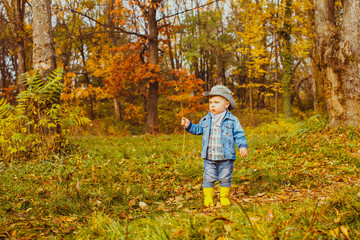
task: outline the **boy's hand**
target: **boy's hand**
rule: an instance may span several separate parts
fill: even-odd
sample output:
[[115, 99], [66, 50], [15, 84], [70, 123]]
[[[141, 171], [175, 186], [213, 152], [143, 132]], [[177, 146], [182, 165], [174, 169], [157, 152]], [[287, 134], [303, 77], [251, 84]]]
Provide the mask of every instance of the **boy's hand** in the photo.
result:
[[185, 128], [188, 127], [188, 126], [190, 122], [187, 118], [183, 117], [182, 117], [181, 121], [181, 125], [185, 127]]
[[240, 151], [240, 156], [244, 158], [248, 155], [248, 151], [247, 148], [243, 147], [244, 148], [240, 148], [239, 153]]

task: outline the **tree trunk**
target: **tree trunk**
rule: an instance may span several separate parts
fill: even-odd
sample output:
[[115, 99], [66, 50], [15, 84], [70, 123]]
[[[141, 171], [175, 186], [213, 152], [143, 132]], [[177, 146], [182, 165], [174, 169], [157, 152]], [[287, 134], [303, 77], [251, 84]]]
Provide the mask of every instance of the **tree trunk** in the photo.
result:
[[[277, 46], [278, 46], [277, 38], [277, 34], [278, 33], [274, 32], [274, 43], [275, 67], [275, 73], [274, 80], [275, 84], [278, 84], [279, 80], [278, 75], [278, 65], [279, 67], [278, 60], [278, 50]], [[275, 86], [275, 105], [274, 109], [276, 117], [278, 114], [278, 97], [279, 93], [278, 86]]]
[[[252, 86], [250, 86], [249, 89], [249, 95], [250, 109], [251, 113], [253, 110], [253, 106], [254, 108], [253, 103], [253, 95]], [[250, 84], [252, 84], [251, 82]]]
[[216, 50], [215, 48], [215, 52], [216, 70], [216, 74], [215, 85], [219, 84], [224, 85], [225, 85], [225, 79], [223, 73], [223, 66], [221, 59], [221, 55], [220, 51], [221, 51], [218, 47]]
[[114, 110], [116, 118], [120, 123], [122, 120], [121, 106], [121, 102], [118, 96], [115, 93], [114, 98]]
[[282, 80], [283, 93], [284, 103], [284, 109], [285, 115], [287, 118], [291, 117], [291, 91], [290, 87], [293, 71], [293, 64], [291, 52], [291, 28], [292, 28], [291, 24], [292, 10], [291, 11], [292, 0], [286, 0], [285, 16], [282, 37], [284, 41], [283, 51], [284, 67], [284, 74]]
[[24, 22], [25, 10], [25, 5], [26, 1], [20, 0], [15, 0], [14, 3], [15, 9], [14, 7], [15, 13], [15, 31], [17, 40], [16, 43], [17, 66], [17, 74], [16, 78], [17, 90], [19, 92], [23, 89], [23, 85], [21, 81], [21, 75], [25, 73], [26, 71], [26, 65], [25, 44]]
[[[88, 109], [89, 115], [91, 120], [95, 120], [94, 107], [94, 101], [95, 97], [94, 94], [89, 94], [88, 99], [88, 107], [89, 105]], [[84, 75], [85, 79], [87, 85], [90, 86], [90, 78], [89, 74], [88, 74], [85, 69]], [[86, 68], [86, 66], [83, 67]]]
[[334, 5], [335, 0], [318, 0], [313, 2], [315, 3], [315, 18], [318, 52], [322, 73], [324, 77], [325, 87], [325, 96], [327, 104], [330, 123], [331, 127], [344, 126], [349, 126], [360, 127], [360, 76], [359, 74], [360, 68], [360, 4], [354, 0], [343, 0], [343, 10], [342, 23], [337, 22]]
[[[109, 37], [111, 41], [113, 47], [117, 47], [118, 45], [118, 40], [115, 33], [115, 25], [113, 16], [112, 12], [114, 11], [115, 0], [108, 0], [107, 3], [107, 17], [108, 25], [110, 29], [109, 33]], [[115, 117], [118, 122], [121, 122], [122, 120], [121, 109], [121, 104], [120, 95], [118, 90], [115, 90], [114, 97], [114, 109]]]
[[7, 87], [8, 83], [8, 79], [10, 75], [9, 71], [7, 67], [6, 57], [4, 56], [7, 56], [7, 50], [5, 49], [5, 45], [3, 40], [1, 40], [0, 43], [0, 68], [1, 76], [0, 74], [1, 82], [1, 88], [3, 89]]
[[32, 4], [33, 16], [33, 40], [34, 44], [33, 55], [33, 62], [34, 70], [38, 70], [38, 73], [45, 79], [56, 68], [56, 64], [55, 51], [53, 37], [51, 21], [51, 0], [33, 0]]
[[[159, 84], [157, 78], [149, 79], [149, 92], [147, 105], [146, 120], [146, 134], [157, 134], [159, 129], [158, 128], [158, 92]], [[159, 65], [159, 59], [158, 54], [159, 50], [158, 43], [158, 28], [156, 18], [156, 11], [158, 4], [162, 1], [158, 0], [156, 1], [152, 1], [152, 5], [148, 8], [149, 38], [149, 62], [152, 67]]]

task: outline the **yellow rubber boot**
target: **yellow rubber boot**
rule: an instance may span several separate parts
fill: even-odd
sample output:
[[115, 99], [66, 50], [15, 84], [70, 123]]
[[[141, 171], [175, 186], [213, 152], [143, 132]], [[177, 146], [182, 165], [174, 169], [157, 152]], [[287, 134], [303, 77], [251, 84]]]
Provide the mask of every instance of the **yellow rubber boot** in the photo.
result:
[[229, 195], [230, 187], [220, 187], [220, 201], [222, 206], [226, 206], [230, 205], [230, 201], [228, 197]]
[[213, 200], [214, 188], [212, 187], [208, 188], [203, 188], [204, 196], [204, 203], [205, 207], [210, 207], [214, 206]]

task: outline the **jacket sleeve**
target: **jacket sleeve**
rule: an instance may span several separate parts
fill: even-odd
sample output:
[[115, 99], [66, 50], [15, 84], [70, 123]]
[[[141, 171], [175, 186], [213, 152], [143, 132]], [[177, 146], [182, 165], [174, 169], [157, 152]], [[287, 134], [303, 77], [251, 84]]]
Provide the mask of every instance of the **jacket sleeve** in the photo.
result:
[[203, 129], [201, 125], [202, 124], [194, 124], [190, 121], [189, 125], [184, 129], [188, 132], [195, 135], [199, 135], [203, 134]]
[[234, 125], [234, 130], [233, 134], [234, 138], [236, 144], [239, 149], [244, 147], [247, 148], [247, 141], [245, 137], [245, 134], [241, 125], [238, 119], [236, 119]]

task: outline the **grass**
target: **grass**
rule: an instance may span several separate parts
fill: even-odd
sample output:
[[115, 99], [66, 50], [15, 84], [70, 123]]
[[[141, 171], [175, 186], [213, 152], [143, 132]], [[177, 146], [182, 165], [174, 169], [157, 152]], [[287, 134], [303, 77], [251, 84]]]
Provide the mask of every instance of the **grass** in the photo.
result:
[[201, 191], [202, 173], [202, 161], [200, 157], [201, 137], [186, 135], [186, 145], [182, 155], [183, 135], [107, 137], [73, 137], [77, 150], [65, 156], [59, 156], [46, 160], [6, 164], [0, 162], [0, 239], [30, 239], [34, 238], [75, 239], [341, 239], [355, 239], [360, 237], [360, 191], [359, 186], [360, 148], [359, 131], [355, 129], [327, 129], [325, 120], [319, 115], [300, 123], [289, 120], [282, 120], [246, 129], [251, 154], [245, 159], [237, 159], [233, 175], [232, 204], [229, 208], [216, 207], [208, 209], [202, 207], [203, 196]]

